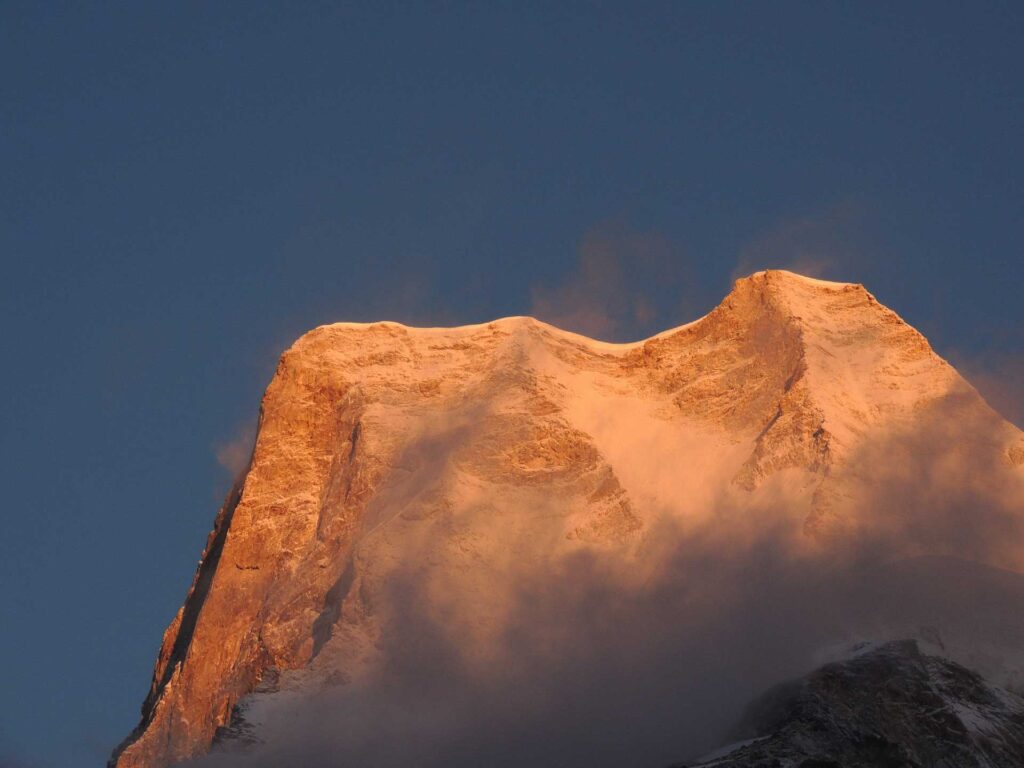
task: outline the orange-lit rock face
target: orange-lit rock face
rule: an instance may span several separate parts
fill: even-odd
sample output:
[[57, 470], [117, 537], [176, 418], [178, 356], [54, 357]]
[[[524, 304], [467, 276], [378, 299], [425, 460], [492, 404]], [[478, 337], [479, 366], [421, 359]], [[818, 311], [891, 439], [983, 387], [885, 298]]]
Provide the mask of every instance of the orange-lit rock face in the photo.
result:
[[[114, 760], [122, 768], [163, 766], [205, 752], [241, 698], [291, 669], [324, 681], [352, 680], [374, 669], [376, 640], [388, 629], [388, 587], [411, 573], [432, 605], [462, 627], [481, 665], [504, 619], [503, 591], [519, 570], [589, 548], [639, 571], [655, 525], [668, 518], [679, 531], [705, 526], [724, 506], [771, 512], [793, 531], [793, 548], [815, 549], [893, 521], [865, 512], [878, 468], [868, 446], [882, 444], [913, 454], [915, 434], [956, 448], [952, 430], [971, 435], [972, 460], [1000, 467], [1000, 494], [1020, 494], [1022, 434], [996, 416], [921, 336], [859, 286], [816, 281], [773, 270], [741, 280], [719, 307], [701, 320], [636, 344], [599, 343], [524, 317], [453, 329], [413, 329], [390, 323], [329, 325], [310, 331], [284, 354], [264, 398], [252, 465], [219, 514], [187, 602], [166, 633], [140, 723]], [[994, 554], [1003, 564], [1020, 562], [1010, 546]], [[885, 469], [890, 481], [901, 469], [890, 462]]]

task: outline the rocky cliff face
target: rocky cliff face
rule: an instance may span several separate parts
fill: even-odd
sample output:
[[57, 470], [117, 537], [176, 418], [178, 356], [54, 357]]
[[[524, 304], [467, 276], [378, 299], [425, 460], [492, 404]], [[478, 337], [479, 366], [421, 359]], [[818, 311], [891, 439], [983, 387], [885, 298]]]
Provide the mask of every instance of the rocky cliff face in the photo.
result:
[[[400, 579], [413, 579], [434, 610], [447, 611], [486, 664], [488, 642], [503, 631], [507, 590], [525, 565], [539, 568], [585, 550], [639, 572], [669, 519], [674, 530], [691, 531], [719, 518], [724, 508], [750, 511], [750, 520], [784, 530], [794, 552], [811, 554], [914, 522], [913, 514], [878, 501], [878, 488], [914, 471], [923, 446], [941, 445], [955, 487], [958, 450], [995, 472], [1000, 501], [1014, 515], [1022, 509], [1021, 432], [998, 417], [920, 335], [859, 285], [828, 283], [770, 270], [739, 281], [720, 306], [704, 318], [639, 343], [607, 345], [522, 317], [456, 329], [418, 329], [391, 323], [323, 325], [302, 337], [284, 354], [265, 395], [251, 465], [218, 514], [187, 600], [165, 633], [140, 724], [118, 749], [111, 764], [123, 768], [155, 768], [203, 754], [249, 694], [305, 685], [311, 679], [348, 682], [372, 675], [389, 625], [390, 595]], [[985, 558], [1013, 568], [1022, 562], [1018, 540], [984, 541]], [[925, 542], [928, 552], [964, 543], [944, 535]], [[934, 493], [949, 495], [937, 479]], [[879, 466], [879, 445], [889, 458]]]
[[982, 768], [1024, 765], [1024, 700], [1019, 695], [990, 684], [971, 671], [940, 656], [923, 654], [915, 640], [862, 648], [853, 657], [827, 665], [802, 679], [777, 686], [753, 703], [737, 733], [743, 739], [717, 751], [692, 767], [723, 768]]

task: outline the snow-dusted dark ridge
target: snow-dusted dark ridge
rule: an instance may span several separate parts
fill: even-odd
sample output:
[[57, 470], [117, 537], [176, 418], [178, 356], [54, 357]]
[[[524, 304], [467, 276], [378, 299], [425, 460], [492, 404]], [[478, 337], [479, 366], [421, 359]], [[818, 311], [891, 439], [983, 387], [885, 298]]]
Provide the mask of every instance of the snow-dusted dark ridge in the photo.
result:
[[1024, 697], [986, 682], [979, 675], [941, 656], [922, 653], [916, 641], [908, 640], [862, 647], [849, 658], [825, 666], [801, 679], [778, 685], [752, 704], [735, 734], [742, 739], [718, 750], [690, 766], [705, 768], [995, 768], [1024, 765]]

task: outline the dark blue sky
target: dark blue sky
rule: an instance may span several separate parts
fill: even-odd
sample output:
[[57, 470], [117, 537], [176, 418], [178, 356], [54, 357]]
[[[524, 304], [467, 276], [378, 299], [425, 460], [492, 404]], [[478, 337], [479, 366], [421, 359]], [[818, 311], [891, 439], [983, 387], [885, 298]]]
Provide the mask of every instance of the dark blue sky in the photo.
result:
[[6, 3], [0, 4], [0, 355], [0, 468], [3, 491], [0, 758], [42, 766], [99, 765], [134, 724], [163, 629], [180, 605], [228, 478], [215, 453], [251, 424], [279, 353], [306, 328], [341, 319], [457, 324], [531, 312], [564, 321], [604, 313], [599, 335], [623, 340], [696, 318], [726, 294], [732, 277], [767, 266], [799, 266], [826, 277], [862, 282], [988, 386], [1007, 411], [1020, 407], [1013, 371], [1024, 373], [1024, 192], [1024, 15], [1018, 2], [945, 4], [759, 3], [417, 5], [202, 3]]

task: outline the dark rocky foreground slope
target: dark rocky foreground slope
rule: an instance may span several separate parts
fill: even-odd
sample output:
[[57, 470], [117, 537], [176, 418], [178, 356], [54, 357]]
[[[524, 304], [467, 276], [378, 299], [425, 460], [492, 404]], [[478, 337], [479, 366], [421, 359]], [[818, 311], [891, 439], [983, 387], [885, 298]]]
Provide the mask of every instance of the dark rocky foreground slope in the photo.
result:
[[863, 649], [857, 656], [824, 666], [804, 678], [772, 688], [750, 706], [735, 735], [740, 741], [706, 756], [702, 761], [681, 765], [721, 768], [1011, 768], [1024, 765], [1024, 697], [987, 683], [979, 675], [947, 659], [922, 653], [915, 641], [906, 640]]

